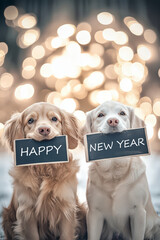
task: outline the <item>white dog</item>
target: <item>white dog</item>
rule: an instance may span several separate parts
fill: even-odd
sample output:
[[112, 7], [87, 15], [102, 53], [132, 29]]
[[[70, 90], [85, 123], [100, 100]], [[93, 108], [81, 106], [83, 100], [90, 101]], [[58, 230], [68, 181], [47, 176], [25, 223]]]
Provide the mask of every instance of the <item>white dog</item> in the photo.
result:
[[[109, 159], [101, 161], [96, 161], [90, 165], [87, 192], [87, 198], [89, 210], [87, 215], [88, 233], [88, 240], [98, 240], [102, 239], [109, 240], [113, 238], [113, 233], [122, 234], [123, 238], [129, 240], [138, 240], [149, 239], [160, 240], [160, 219], [154, 210], [151, 200], [145, 170], [145, 166], [140, 158], [141, 157], [123, 157], [125, 158]], [[93, 110], [87, 113], [86, 130], [87, 133], [100, 132], [105, 133], [120, 132], [127, 129], [145, 126], [142, 120], [135, 116], [133, 109], [117, 102], [105, 102]]]

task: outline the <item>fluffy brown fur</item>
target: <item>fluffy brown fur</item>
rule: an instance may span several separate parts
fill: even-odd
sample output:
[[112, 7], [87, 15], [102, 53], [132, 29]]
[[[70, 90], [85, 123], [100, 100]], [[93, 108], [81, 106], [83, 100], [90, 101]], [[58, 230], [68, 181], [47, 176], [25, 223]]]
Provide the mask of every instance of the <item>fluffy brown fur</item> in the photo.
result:
[[[61, 240], [86, 239], [85, 208], [78, 203], [78, 199], [76, 194], [77, 188], [77, 180], [76, 175], [79, 169], [77, 161], [73, 160], [71, 152], [69, 154], [69, 163], [61, 163], [41, 165], [14, 167], [9, 171], [14, 181], [13, 180], [14, 193], [9, 207], [4, 209], [3, 214], [3, 228], [7, 239], [32, 240], [39, 240], [50, 239], [54, 240], [59, 239]], [[15, 139], [26, 138], [32, 138], [39, 141], [46, 139], [50, 139], [58, 135], [65, 134], [68, 136], [69, 144], [69, 148], [75, 148], [78, 143], [78, 139], [81, 137], [79, 129], [78, 123], [74, 116], [59, 109], [51, 104], [45, 103], [37, 103], [32, 105], [21, 113], [14, 114], [10, 120], [6, 123], [4, 131], [4, 137], [13, 152], [13, 143]], [[39, 132], [39, 127], [46, 127], [50, 129], [49, 134], [45, 135]], [[33, 123], [27, 123], [30, 118], [34, 119]], [[53, 116], [57, 118], [57, 121], [52, 121]]]

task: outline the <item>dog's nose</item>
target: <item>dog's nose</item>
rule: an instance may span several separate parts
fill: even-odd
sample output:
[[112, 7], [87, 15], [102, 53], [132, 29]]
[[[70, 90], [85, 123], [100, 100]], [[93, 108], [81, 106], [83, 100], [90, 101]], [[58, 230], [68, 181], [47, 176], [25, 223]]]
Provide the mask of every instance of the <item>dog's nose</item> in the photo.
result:
[[39, 127], [38, 130], [41, 135], [45, 136], [49, 135], [50, 131], [50, 128], [48, 127]]
[[112, 127], [114, 127], [118, 125], [119, 121], [119, 120], [115, 118], [111, 118], [107, 120], [108, 125]]

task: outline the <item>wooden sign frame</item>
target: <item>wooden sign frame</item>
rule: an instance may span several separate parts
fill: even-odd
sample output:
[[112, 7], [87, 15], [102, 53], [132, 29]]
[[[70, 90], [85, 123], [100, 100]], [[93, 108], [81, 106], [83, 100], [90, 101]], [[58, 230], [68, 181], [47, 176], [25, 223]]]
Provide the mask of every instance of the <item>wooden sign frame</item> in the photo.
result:
[[[129, 156], [133, 157], [136, 156], [141, 156], [150, 155], [150, 149], [149, 147], [147, 133], [146, 128], [139, 128], [137, 129], [133, 129], [125, 130], [121, 132], [109, 133], [108, 134], [102, 133], [96, 132], [98, 133], [91, 133], [84, 136], [84, 143], [85, 149], [86, 161], [89, 162], [100, 161], [108, 159], [121, 158]], [[97, 141], [102, 138], [100, 137], [102, 136], [107, 139], [108, 136], [109, 138], [109, 139], [115, 142], [118, 141], [117, 136], [121, 139], [124, 137], [126, 137], [127, 139], [125, 139], [127, 144], [129, 139], [127, 138], [128, 136], [132, 136], [134, 132], [138, 133], [139, 132], [140, 134], [140, 131], [143, 132], [144, 141], [145, 145], [145, 151], [143, 152], [139, 151], [139, 153], [135, 151], [135, 154], [134, 152], [131, 154], [117, 155], [116, 149], [114, 146], [114, 153], [112, 157], [111, 154], [108, 154], [107, 156], [107, 149], [109, 153], [110, 149], [112, 149], [114, 145], [104, 145], [105, 147], [105, 157], [102, 157], [102, 153], [100, 157], [100, 155], [99, 153], [97, 154], [94, 153], [95, 156], [91, 156], [90, 152], [89, 154], [89, 149], [88, 144], [92, 144], [90, 143], [90, 139], [88, 143], [88, 139], [93, 137], [94, 140], [95, 138], [95, 144], [98, 144]], [[99, 144], [99, 148], [100, 152], [102, 151], [102, 145], [100, 146]], [[97, 148], [92, 147], [93, 151], [97, 152], [99, 151], [95, 150]], [[99, 157], [97, 158], [96, 156], [98, 155], [99, 154]], [[133, 137], [132, 141], [134, 139], [134, 135]], [[129, 146], [125, 147], [128, 148], [128, 147]]]
[[[51, 140], [47, 140], [37, 141], [33, 139], [16, 139], [14, 142], [14, 157], [15, 165], [18, 166], [25, 166], [34, 165], [47, 164], [64, 163], [69, 162], [68, 145], [68, 137], [65, 135], [60, 135], [62, 136], [57, 136]], [[60, 143], [65, 145], [57, 145], [60, 148], [56, 147], [56, 143], [57, 144], [61, 144]], [[26, 148], [22, 150], [21, 150], [24, 146]], [[60, 150], [64, 151], [62, 152], [64, 153], [60, 153]], [[56, 154], [53, 153], [57, 152], [56, 153]]]

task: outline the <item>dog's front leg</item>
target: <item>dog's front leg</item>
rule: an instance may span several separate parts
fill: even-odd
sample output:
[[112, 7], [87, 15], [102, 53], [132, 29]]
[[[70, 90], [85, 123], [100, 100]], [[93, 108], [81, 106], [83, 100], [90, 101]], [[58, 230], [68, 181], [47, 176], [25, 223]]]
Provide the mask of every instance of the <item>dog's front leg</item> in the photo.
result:
[[20, 239], [27, 240], [39, 240], [39, 235], [38, 231], [37, 222], [33, 213], [30, 214], [30, 217], [27, 217], [27, 215], [28, 211], [20, 211], [20, 210], [18, 207], [17, 214], [17, 223], [15, 228], [14, 231], [17, 237], [17, 239], [22, 240]]
[[[60, 224], [60, 239], [58, 240], [74, 240], [75, 238], [75, 231], [77, 223], [77, 221], [75, 217], [73, 216], [72, 215], [72, 220], [67, 219], [65, 216], [63, 216], [61, 221]], [[74, 213], [73, 214], [74, 216]]]
[[131, 239], [134, 240], [144, 240], [145, 231], [146, 225], [146, 212], [144, 208], [140, 207], [134, 206], [134, 210], [133, 208], [130, 215], [131, 234]]
[[88, 236], [88, 240], [100, 240], [101, 235], [103, 226], [104, 219], [101, 212], [100, 211], [93, 209], [95, 210], [89, 210], [87, 214], [87, 222]]

